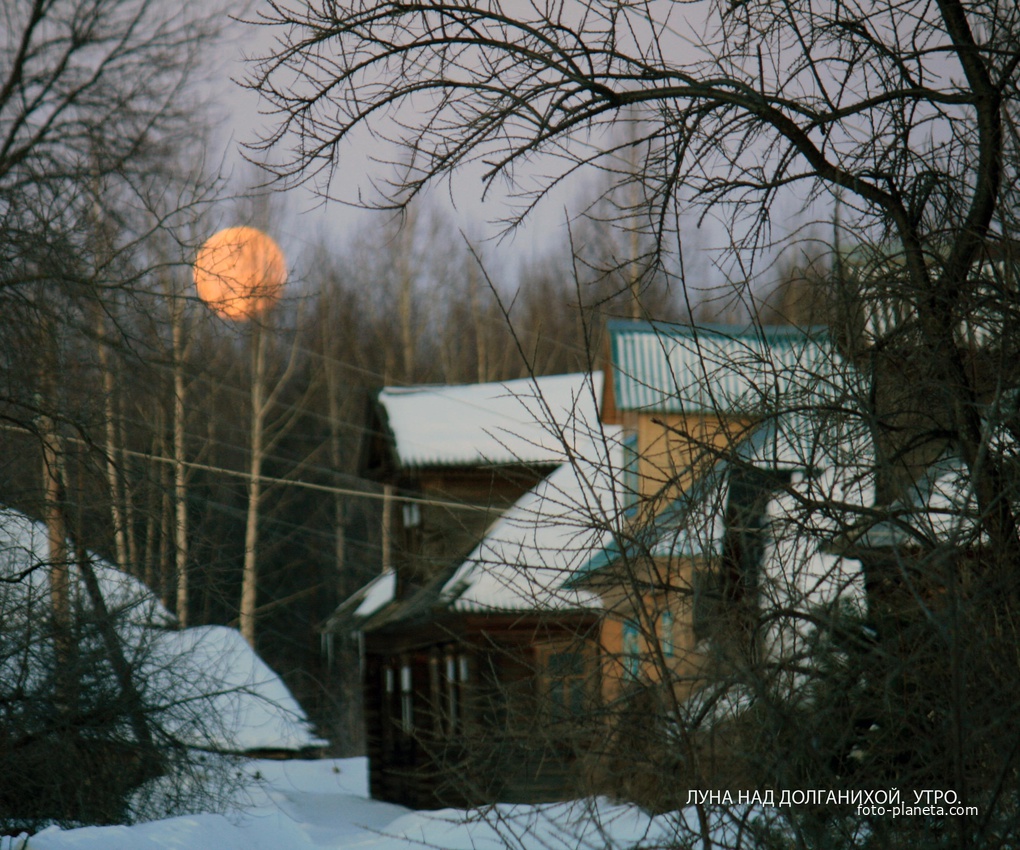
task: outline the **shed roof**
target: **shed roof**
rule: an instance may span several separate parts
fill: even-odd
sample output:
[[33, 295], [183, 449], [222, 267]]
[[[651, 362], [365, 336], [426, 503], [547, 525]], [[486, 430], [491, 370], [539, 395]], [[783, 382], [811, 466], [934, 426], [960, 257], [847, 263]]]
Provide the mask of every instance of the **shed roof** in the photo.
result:
[[810, 391], [818, 379], [830, 376], [835, 356], [823, 330], [805, 330], [789, 327], [702, 325], [684, 325], [619, 320], [608, 323], [612, 383], [606, 387], [606, 405], [617, 410], [665, 413], [731, 412], [757, 412], [774, 408], [780, 398], [797, 391]]
[[376, 576], [352, 594], [339, 605], [323, 626], [323, 633], [335, 633], [359, 627], [371, 617], [396, 599], [396, 573], [392, 570], [388, 570]]
[[436, 385], [384, 388], [377, 398], [385, 411], [400, 465], [408, 467], [492, 464], [560, 464], [565, 458], [565, 444], [571, 447], [590, 438], [599, 429], [597, 402], [602, 390], [602, 372], [546, 376], [502, 382], [467, 385]]

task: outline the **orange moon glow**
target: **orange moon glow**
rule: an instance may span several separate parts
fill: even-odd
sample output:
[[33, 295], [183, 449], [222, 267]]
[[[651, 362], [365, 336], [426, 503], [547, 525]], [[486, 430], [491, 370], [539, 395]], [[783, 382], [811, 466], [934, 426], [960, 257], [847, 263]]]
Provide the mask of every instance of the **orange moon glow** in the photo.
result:
[[273, 239], [255, 228], [240, 226], [221, 230], [208, 239], [198, 252], [193, 269], [193, 276], [198, 295], [206, 305], [222, 317], [236, 321], [253, 319], [269, 310], [279, 298], [287, 276], [284, 255]]

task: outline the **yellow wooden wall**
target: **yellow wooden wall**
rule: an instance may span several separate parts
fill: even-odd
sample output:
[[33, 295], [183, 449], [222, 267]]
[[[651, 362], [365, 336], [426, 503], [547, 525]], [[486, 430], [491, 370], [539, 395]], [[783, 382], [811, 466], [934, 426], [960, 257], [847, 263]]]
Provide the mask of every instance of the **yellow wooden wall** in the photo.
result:
[[[603, 700], [608, 703], [616, 699], [637, 681], [658, 682], [668, 679], [678, 699], [683, 699], [698, 685], [705, 660], [697, 645], [693, 627], [693, 610], [692, 561], [685, 560], [670, 564], [660, 560], [644, 568], [628, 564], [642, 575], [624, 575], [617, 569], [614, 582], [608, 580], [600, 590], [607, 611], [600, 628], [601, 686]], [[625, 647], [624, 629], [628, 621], [637, 625], [636, 646]], [[667, 611], [673, 621], [668, 631], [664, 627], [663, 616]], [[632, 663], [630, 650], [637, 650], [637, 664]], [[636, 594], [634, 587], [652, 588]], [[673, 649], [671, 654], [666, 651], [670, 643]]]
[[640, 495], [661, 505], [675, 499], [690, 487], [692, 483], [738, 442], [747, 432], [752, 423], [749, 418], [727, 417], [712, 413], [687, 414], [635, 415], [632, 427], [636, 432], [639, 458]]
[[[611, 701], [624, 692], [635, 677], [627, 670], [627, 654], [624, 650], [624, 630], [627, 620], [638, 623], [639, 680], [655, 682], [669, 677], [679, 700], [684, 698], [698, 686], [706, 660], [696, 645], [693, 618], [693, 563], [689, 560], [671, 562], [660, 558], [647, 564], [618, 564], [592, 586], [601, 595], [607, 615], [603, 618], [600, 635], [602, 659], [601, 666], [603, 699]], [[643, 414], [623, 412], [620, 423], [637, 438], [640, 507], [629, 522], [645, 524], [677, 498], [743, 438], [753, 423], [748, 417], [730, 417], [713, 413], [681, 414]], [[672, 656], [664, 657], [657, 647], [662, 645], [661, 616], [667, 610], [672, 616]]]

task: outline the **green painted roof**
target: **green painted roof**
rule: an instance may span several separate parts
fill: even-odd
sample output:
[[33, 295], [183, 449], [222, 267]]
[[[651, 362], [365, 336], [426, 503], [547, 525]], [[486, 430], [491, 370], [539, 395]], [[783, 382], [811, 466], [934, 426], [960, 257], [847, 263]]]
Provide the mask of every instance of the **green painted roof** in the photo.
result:
[[820, 379], [827, 379], [833, 372], [834, 352], [823, 329], [807, 330], [778, 326], [677, 325], [651, 322], [613, 321], [608, 326], [611, 350], [612, 376], [616, 407], [620, 410], [659, 413], [751, 413], [775, 409], [780, 399], [803, 393], [810, 395]]

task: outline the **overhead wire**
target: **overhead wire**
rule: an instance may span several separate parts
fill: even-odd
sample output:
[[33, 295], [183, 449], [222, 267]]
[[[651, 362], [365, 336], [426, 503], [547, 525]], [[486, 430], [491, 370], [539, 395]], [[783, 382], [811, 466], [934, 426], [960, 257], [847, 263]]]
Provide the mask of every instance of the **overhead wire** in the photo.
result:
[[[491, 506], [405, 495], [394, 492], [390, 493], [376, 493], [293, 479], [262, 475], [255, 476], [248, 472], [190, 461], [180, 461], [186, 468], [245, 479], [249, 481], [257, 477], [261, 482], [297, 487], [320, 492], [381, 501], [390, 500], [397, 502], [444, 508], [454, 510], [466, 510], [484, 512], [491, 512]], [[118, 449], [126, 456], [172, 465], [178, 462], [173, 458], [125, 448]], [[31, 435], [32, 431], [26, 427], [0, 423], [0, 430]], [[63, 441], [89, 448], [93, 447], [90, 442], [78, 437], [63, 436]]]
[[[271, 484], [297, 487], [337, 495], [381, 501], [391, 499], [396, 502], [445, 508], [451, 510], [492, 511], [488, 506], [404, 494], [394, 491], [388, 493], [305, 481], [301, 479], [259, 475], [259, 480]], [[390, 436], [362, 424], [343, 420], [335, 421], [323, 413], [292, 403], [285, 403], [279, 406], [284, 411], [328, 422], [331, 428], [338, 426], [363, 436], [386, 437]], [[298, 345], [295, 350], [306, 356], [382, 382], [388, 377], [368, 367], [356, 365], [313, 349]], [[254, 477], [248, 472], [195, 461], [184, 461], [183, 465], [189, 469], [225, 475], [250, 481]], [[377, 482], [315, 463], [311, 470], [375, 487], [379, 486]], [[175, 464], [175, 459], [154, 453], [122, 448], [122, 455], [158, 463]], [[191, 432], [187, 434], [188, 439], [231, 449], [238, 449], [237, 443]], [[237, 396], [247, 397], [248, 389], [223, 381], [214, 383], [213, 389]], [[297, 464], [308, 470], [310, 463], [272, 453], [267, 459], [283, 464]], [[389, 386], [427, 386], [434, 392], [442, 393], [442, 387], [450, 384], [418, 384], [399, 380], [387, 382]], [[208, 373], [188, 368], [189, 380], [212, 384], [213, 379]], [[173, 364], [156, 359], [148, 359], [147, 366], [164, 372], [174, 369]], [[140, 425], [150, 424], [132, 416], [125, 416], [124, 421], [129, 424]], [[65, 436], [63, 439], [88, 446], [87, 440]], [[27, 429], [20, 429], [16, 426], [2, 425], [2, 429], [32, 433]], [[473, 405], [470, 401], [458, 399], [462, 404]], [[505, 383], [493, 380], [494, 384]]]

